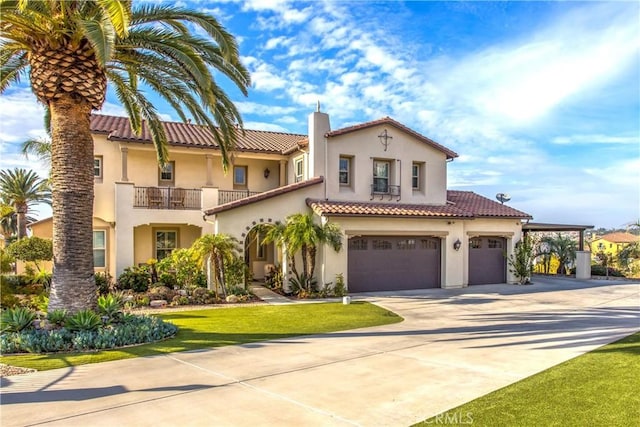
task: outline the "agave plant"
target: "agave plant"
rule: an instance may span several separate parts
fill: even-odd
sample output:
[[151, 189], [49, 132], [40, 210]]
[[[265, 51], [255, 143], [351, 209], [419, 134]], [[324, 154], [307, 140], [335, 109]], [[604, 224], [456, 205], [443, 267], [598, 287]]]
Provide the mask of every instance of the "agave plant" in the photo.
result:
[[65, 324], [66, 328], [71, 331], [94, 331], [98, 329], [102, 324], [101, 318], [96, 313], [91, 310], [87, 309], [88, 310], [82, 310], [78, 312], [74, 315], [68, 318]]
[[13, 309], [5, 309], [0, 317], [0, 330], [3, 332], [19, 332], [31, 326], [36, 318], [36, 313], [27, 308], [21, 307]]
[[112, 322], [117, 321], [121, 318], [122, 314], [122, 310], [124, 305], [123, 299], [121, 294], [109, 294], [105, 295], [99, 296], [97, 301], [98, 313], [103, 316], [107, 318], [107, 322]]

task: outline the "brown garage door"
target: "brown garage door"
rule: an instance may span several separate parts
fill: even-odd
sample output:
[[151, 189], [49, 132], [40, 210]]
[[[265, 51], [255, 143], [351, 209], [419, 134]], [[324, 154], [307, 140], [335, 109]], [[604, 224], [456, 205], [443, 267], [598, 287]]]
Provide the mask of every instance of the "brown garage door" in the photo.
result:
[[499, 237], [476, 237], [469, 240], [469, 285], [491, 284], [502, 283], [506, 283], [506, 260], [504, 256], [506, 249], [506, 239]]
[[348, 287], [350, 292], [360, 292], [416, 289], [440, 287], [440, 240], [436, 238], [425, 237], [389, 236], [362, 236], [349, 239], [348, 258]]

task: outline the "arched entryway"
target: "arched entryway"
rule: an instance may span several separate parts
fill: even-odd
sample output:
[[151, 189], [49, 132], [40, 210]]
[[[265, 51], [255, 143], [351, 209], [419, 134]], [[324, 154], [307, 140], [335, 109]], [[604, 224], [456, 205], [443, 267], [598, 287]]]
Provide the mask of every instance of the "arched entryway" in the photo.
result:
[[253, 281], [264, 281], [265, 277], [272, 268], [276, 265], [281, 264], [281, 257], [279, 251], [274, 243], [264, 243], [264, 237], [269, 228], [274, 225], [271, 223], [262, 223], [252, 226], [244, 236], [244, 246], [243, 244], [245, 262], [248, 267]]

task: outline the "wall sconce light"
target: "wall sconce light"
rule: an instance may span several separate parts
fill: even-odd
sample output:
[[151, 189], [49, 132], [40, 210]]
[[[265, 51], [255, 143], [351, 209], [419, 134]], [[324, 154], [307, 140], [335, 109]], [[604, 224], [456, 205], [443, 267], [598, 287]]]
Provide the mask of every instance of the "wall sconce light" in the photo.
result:
[[459, 251], [460, 247], [461, 249], [461, 244], [462, 244], [460, 240], [458, 239], [453, 243], [453, 247], [455, 251]]
[[266, 179], [268, 178], [270, 174], [270, 170], [267, 168], [265, 168], [264, 173], [264, 178]]

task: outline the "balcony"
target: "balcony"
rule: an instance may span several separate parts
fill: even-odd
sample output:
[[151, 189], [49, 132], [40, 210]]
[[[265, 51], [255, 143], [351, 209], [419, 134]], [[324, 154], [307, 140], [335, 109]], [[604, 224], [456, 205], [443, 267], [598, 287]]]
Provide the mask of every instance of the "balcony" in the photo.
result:
[[390, 185], [385, 182], [375, 182], [371, 185], [371, 196], [370, 201], [377, 197], [379, 197], [381, 201], [387, 196], [391, 201], [394, 197], [398, 202], [401, 198], [401, 187], [398, 185]]
[[228, 203], [261, 193], [257, 192], [245, 190], [220, 190], [218, 197], [218, 204], [220, 205]]
[[135, 187], [134, 196], [134, 208], [160, 209], [181, 210], [201, 210], [201, 195], [202, 191], [199, 189], [189, 189], [169, 187]]

